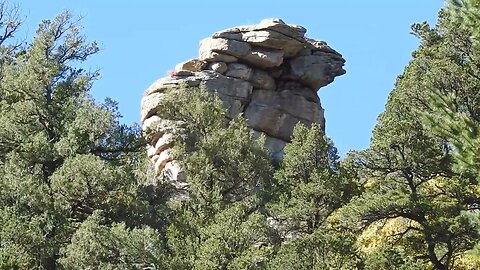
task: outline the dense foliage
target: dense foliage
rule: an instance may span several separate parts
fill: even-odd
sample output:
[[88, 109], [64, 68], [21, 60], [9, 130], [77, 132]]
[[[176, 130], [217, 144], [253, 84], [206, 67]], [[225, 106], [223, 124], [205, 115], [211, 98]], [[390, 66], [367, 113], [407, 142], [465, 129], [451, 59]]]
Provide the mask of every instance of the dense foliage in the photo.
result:
[[479, 25], [464, 24], [464, 18], [457, 17], [479, 10], [458, 10], [466, 7], [452, 6], [448, 9], [440, 11], [437, 25], [433, 29], [425, 23], [412, 25], [413, 33], [420, 39], [421, 45], [413, 54], [413, 59], [398, 78], [395, 89], [391, 93], [384, 112], [379, 117], [372, 138], [370, 147], [364, 151], [351, 154], [363, 181], [365, 189], [361, 195], [353, 199], [343, 210], [359, 227], [363, 235], [374, 232], [377, 236], [369, 243], [364, 242], [366, 253], [378, 257], [377, 250], [382, 250], [385, 245], [404, 258], [390, 268], [395, 269], [414, 263], [413, 269], [423, 268], [444, 269], [477, 269], [480, 262], [472, 251], [480, 240], [478, 206], [480, 196], [478, 184], [479, 170], [479, 143], [478, 139], [480, 99], [480, 66], [479, 49], [472, 38]]
[[182, 123], [173, 153], [187, 171], [188, 194], [178, 194], [164, 177], [154, 177], [144, 153], [143, 143], [137, 127], [120, 124], [116, 103], [108, 99], [100, 105], [88, 93], [99, 73], [84, 70], [83, 62], [99, 51], [95, 42], [88, 42], [82, 34], [77, 21], [67, 12], [40, 24], [33, 40], [27, 44], [15, 42], [15, 35], [21, 27], [19, 10], [4, 3], [0, 4], [0, 77], [0, 269], [347, 269], [480, 269], [480, 154], [480, 8], [477, 0], [451, 1], [439, 14], [438, 23], [433, 27], [421, 22], [412, 26], [412, 31], [421, 41], [409, 64], [399, 77], [374, 130], [370, 145], [367, 149], [350, 153], [341, 161], [331, 141], [323, 135], [322, 127], [298, 125], [281, 161], [272, 160], [261, 139], [255, 139], [242, 117], [226, 121], [226, 113], [221, 101], [213, 94], [201, 89], [185, 88], [171, 89], [161, 103], [161, 117]]
[[[45, 20], [39, 26], [33, 41], [28, 45], [16, 44], [13, 37], [19, 26], [16, 10], [2, 3], [0, 10], [0, 26], [4, 35], [1, 43], [0, 94], [0, 269], [85, 269], [85, 260], [90, 264], [94, 262], [104, 268], [118, 261], [122, 265], [141, 264], [147, 255], [146, 247], [162, 241], [151, 236], [162, 225], [161, 205], [152, 205], [151, 191], [143, 188], [137, 183], [143, 178], [139, 171], [142, 165], [143, 147], [136, 127], [129, 127], [119, 124], [116, 104], [109, 100], [102, 104], [97, 104], [88, 93], [92, 83], [97, 76], [97, 72], [88, 72], [79, 67], [79, 63], [99, 51], [95, 42], [87, 42], [81, 33], [78, 25], [69, 13], [63, 13], [52, 20]], [[121, 249], [121, 253], [111, 250], [107, 240], [99, 240], [103, 237], [112, 242], [111, 246]], [[86, 245], [86, 239], [90, 245], [83, 251], [77, 247]], [[117, 242], [129, 244], [118, 247]]]

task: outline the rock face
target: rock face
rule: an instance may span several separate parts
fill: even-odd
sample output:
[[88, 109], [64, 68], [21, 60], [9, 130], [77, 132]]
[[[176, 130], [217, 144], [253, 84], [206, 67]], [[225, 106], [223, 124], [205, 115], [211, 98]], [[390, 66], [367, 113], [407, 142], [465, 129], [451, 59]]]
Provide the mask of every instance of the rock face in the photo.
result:
[[345, 61], [339, 53], [332, 49], [324, 42], [305, 37], [306, 29], [301, 26], [286, 24], [281, 19], [265, 19], [257, 25], [235, 27], [218, 32], [200, 42], [199, 57], [179, 63], [170, 75], [155, 82], [146, 90], [141, 107], [141, 117], [143, 134], [149, 145], [147, 150], [149, 158], [155, 165], [156, 174], [165, 173], [172, 181], [173, 185], [178, 188], [186, 188], [185, 174], [178, 163], [171, 159], [170, 151], [175, 135], [175, 127], [182, 124], [158, 117], [158, 105], [168, 89], [181, 84], [192, 87], [204, 85], [207, 90], [217, 92], [228, 111], [228, 117], [232, 118], [243, 113], [255, 136], [266, 135], [266, 145], [271, 151], [273, 156], [278, 159], [282, 159], [284, 146], [290, 141], [295, 124], [299, 122], [309, 125], [313, 123], [324, 125], [324, 115], [317, 93], [318, 89], [332, 82], [335, 77], [345, 73], [343, 66]]

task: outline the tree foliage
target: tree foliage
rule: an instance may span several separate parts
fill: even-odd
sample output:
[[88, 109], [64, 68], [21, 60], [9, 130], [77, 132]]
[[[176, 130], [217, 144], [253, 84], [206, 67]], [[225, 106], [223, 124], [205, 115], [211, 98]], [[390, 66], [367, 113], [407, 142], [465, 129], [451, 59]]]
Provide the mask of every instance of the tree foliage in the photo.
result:
[[182, 86], [170, 89], [164, 95], [159, 116], [174, 123], [177, 137], [172, 151], [187, 173], [187, 191], [180, 196], [166, 175], [155, 179], [145, 156], [138, 128], [121, 124], [116, 102], [109, 99], [100, 104], [90, 96], [89, 91], [99, 74], [84, 68], [84, 61], [99, 51], [97, 44], [83, 37], [78, 21], [68, 11], [40, 24], [33, 40], [24, 42], [14, 39], [21, 26], [19, 8], [0, 2], [0, 269], [384, 269], [476, 269], [480, 267], [479, 165], [480, 137], [480, 82], [478, 1], [452, 1], [441, 13], [434, 28], [425, 23], [413, 24], [412, 31], [421, 41], [411, 61], [399, 77], [373, 132], [370, 146], [366, 150], [351, 152], [341, 161], [332, 142], [324, 136], [321, 125], [297, 126], [282, 161], [273, 161], [262, 138], [256, 140], [242, 117], [229, 119], [219, 98], [205, 89]]
[[[139, 171], [141, 164], [142, 142], [139, 138], [137, 128], [120, 124], [116, 104], [108, 99], [103, 105], [95, 102], [88, 92], [99, 73], [86, 71], [80, 63], [99, 51], [95, 42], [88, 42], [82, 34], [77, 21], [66, 11], [52, 20], [44, 20], [38, 27], [35, 38], [26, 46], [11, 40], [20, 26], [16, 8], [12, 9], [4, 2], [0, 6], [0, 24], [4, 34], [0, 44], [2, 53], [0, 85], [0, 230], [0, 264], [3, 269], [73, 269], [72, 261], [80, 263], [72, 254], [62, 250], [74, 250], [82, 254], [82, 246], [71, 240], [81, 238], [82, 232], [93, 226], [92, 215], [97, 211], [102, 211], [105, 221], [100, 230], [107, 237], [121, 237], [115, 234], [140, 238], [152, 234], [152, 230], [160, 229], [162, 222], [160, 206], [152, 206], [147, 191], [141, 189]], [[139, 232], [134, 228], [147, 225], [153, 227]], [[83, 264], [75, 268], [89, 268]], [[88, 261], [92, 268], [96, 262]], [[119, 242], [126, 245], [129, 241]]]
[[[421, 41], [421, 45], [413, 54], [413, 59], [398, 78], [394, 90], [390, 95], [384, 112], [379, 116], [369, 149], [352, 154], [363, 180], [364, 192], [353, 200], [343, 211], [360, 230], [365, 235], [359, 238], [361, 242], [372, 241], [376, 244], [366, 252], [368, 263], [382, 264], [378, 251], [387, 246], [390, 253], [396, 249], [402, 258], [394, 268], [401, 268], [409, 261], [435, 269], [459, 269], [465, 259], [480, 239], [478, 217], [478, 183], [474, 172], [477, 155], [473, 140], [478, 124], [478, 93], [479, 82], [478, 77], [478, 51], [472, 42], [472, 30], [459, 22], [450, 12], [440, 11], [437, 25], [433, 29], [425, 23], [412, 25], [413, 32]], [[375, 236], [365, 237], [368, 232], [373, 230]], [[384, 237], [376, 237], [380, 232]], [[458, 165], [464, 169], [458, 171]]]

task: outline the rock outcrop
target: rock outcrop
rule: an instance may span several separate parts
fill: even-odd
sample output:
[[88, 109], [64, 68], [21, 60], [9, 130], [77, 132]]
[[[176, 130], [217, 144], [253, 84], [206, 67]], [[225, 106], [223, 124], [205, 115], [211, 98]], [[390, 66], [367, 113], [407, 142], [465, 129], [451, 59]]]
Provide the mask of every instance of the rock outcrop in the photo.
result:
[[232, 118], [242, 113], [256, 136], [266, 135], [266, 144], [275, 158], [281, 159], [285, 145], [290, 141], [295, 124], [301, 122], [307, 125], [314, 123], [324, 124], [323, 110], [317, 93], [318, 89], [332, 82], [335, 77], [345, 73], [343, 66], [345, 61], [342, 56], [322, 41], [313, 40], [305, 36], [306, 29], [300, 26], [287, 24], [278, 19], [265, 19], [257, 25], [236, 27], [218, 32], [200, 42], [199, 57], [178, 64], [168, 77], [160, 79], [147, 89], [142, 100], [141, 112], [142, 130], [148, 142], [148, 156], [155, 165], [156, 174], [166, 173], [178, 189], [186, 186], [185, 175], [177, 162], [171, 160], [170, 150], [175, 136], [175, 123], [167, 119], [162, 119], [158, 116], [159, 104], [166, 92], [173, 86], [184, 85], [192, 87], [203, 85], [207, 90], [217, 92], [228, 111], [228, 117]]

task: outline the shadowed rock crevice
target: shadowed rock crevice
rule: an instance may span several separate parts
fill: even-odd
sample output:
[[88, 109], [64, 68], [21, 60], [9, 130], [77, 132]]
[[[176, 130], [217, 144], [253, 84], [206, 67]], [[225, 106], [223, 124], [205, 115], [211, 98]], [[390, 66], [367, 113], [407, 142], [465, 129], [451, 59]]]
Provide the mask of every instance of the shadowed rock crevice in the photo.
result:
[[331, 83], [335, 77], [345, 74], [343, 67], [345, 62], [342, 56], [324, 42], [305, 37], [306, 29], [301, 26], [286, 24], [281, 19], [265, 19], [257, 25], [235, 27], [217, 32], [200, 42], [199, 57], [177, 64], [170, 76], [157, 80], [145, 92], [141, 108], [142, 129], [148, 144], [148, 156], [155, 165], [156, 174], [166, 173], [175, 187], [186, 188], [185, 175], [178, 163], [171, 159], [170, 150], [175, 137], [175, 128], [183, 124], [159, 117], [159, 104], [167, 91], [178, 86], [195, 87], [202, 85], [209, 91], [216, 92], [225, 105], [230, 119], [243, 113], [255, 137], [265, 134], [267, 147], [275, 158], [282, 159], [284, 146], [290, 142], [294, 126], [299, 122], [309, 125], [318, 123], [324, 126], [324, 114], [317, 93], [318, 89]]

